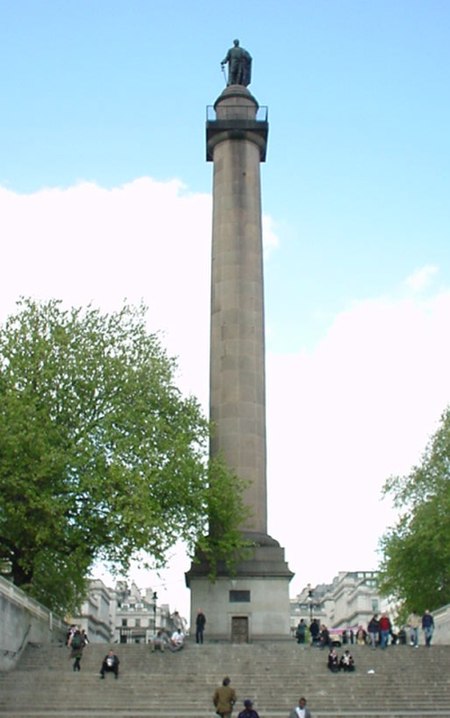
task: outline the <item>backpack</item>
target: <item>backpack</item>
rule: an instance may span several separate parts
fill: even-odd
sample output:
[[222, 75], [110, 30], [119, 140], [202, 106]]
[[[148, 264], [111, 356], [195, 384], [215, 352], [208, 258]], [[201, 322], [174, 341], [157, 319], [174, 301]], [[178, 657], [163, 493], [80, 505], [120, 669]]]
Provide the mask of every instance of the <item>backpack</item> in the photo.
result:
[[72, 639], [71, 645], [72, 649], [77, 649], [81, 648], [82, 644], [82, 640], [81, 635], [77, 634], [75, 634]]

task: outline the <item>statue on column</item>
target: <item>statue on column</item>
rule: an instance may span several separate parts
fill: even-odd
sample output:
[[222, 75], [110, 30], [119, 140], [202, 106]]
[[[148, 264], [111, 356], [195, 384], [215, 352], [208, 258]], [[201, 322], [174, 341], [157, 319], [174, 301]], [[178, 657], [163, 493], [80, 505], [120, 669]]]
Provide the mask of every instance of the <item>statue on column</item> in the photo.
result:
[[233, 47], [229, 49], [224, 59], [221, 63], [222, 70], [227, 63], [228, 65], [228, 77], [227, 86], [235, 84], [242, 85], [246, 87], [251, 83], [251, 71], [252, 57], [244, 48], [240, 47], [238, 38], [233, 41]]

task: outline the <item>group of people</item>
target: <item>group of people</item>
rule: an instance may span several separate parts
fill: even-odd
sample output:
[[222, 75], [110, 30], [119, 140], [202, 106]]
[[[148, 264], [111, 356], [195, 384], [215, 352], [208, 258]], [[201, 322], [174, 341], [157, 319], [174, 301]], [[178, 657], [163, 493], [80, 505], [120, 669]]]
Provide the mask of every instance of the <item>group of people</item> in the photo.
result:
[[404, 644], [408, 643], [408, 633], [411, 646], [418, 647], [419, 643], [419, 632], [422, 627], [426, 647], [430, 647], [434, 629], [434, 618], [428, 609], [421, 617], [414, 613], [410, 615], [406, 626], [398, 631], [394, 631], [387, 612], [383, 612], [380, 616], [375, 613], [367, 625], [367, 631], [363, 626], [359, 626], [355, 629], [339, 629], [339, 636], [337, 641], [332, 628], [331, 633], [325, 624], [320, 624], [317, 618], [313, 619], [308, 627], [302, 618], [296, 628], [295, 637], [299, 644], [306, 644], [308, 631], [311, 645], [323, 648], [341, 644], [371, 645], [373, 649], [379, 646], [383, 650], [389, 645]]
[[422, 628], [426, 647], [430, 647], [434, 629], [434, 620], [432, 615], [427, 608], [421, 618], [418, 614], [413, 613], [408, 617], [407, 626], [396, 633], [394, 631], [389, 616], [384, 611], [379, 618], [376, 613], [369, 622], [367, 629], [368, 634], [372, 648], [379, 646], [384, 649], [390, 644], [406, 644], [408, 640], [407, 631], [409, 635], [410, 646], [419, 647], [419, 629]]
[[[158, 649], [163, 653], [166, 648], [173, 652], [181, 650], [184, 646], [185, 636], [184, 625], [183, 621], [179, 616], [177, 611], [172, 617], [175, 628], [171, 634], [163, 629], [159, 629], [155, 635], [150, 639], [151, 651], [154, 652]], [[203, 644], [204, 634], [206, 619], [204, 612], [199, 608], [196, 618], [196, 644]]]
[[166, 648], [172, 652], [180, 651], [184, 646], [185, 635], [181, 628], [175, 628], [175, 630], [170, 634], [162, 629], [159, 629], [155, 635], [150, 639], [151, 651], [154, 652], [158, 649], [162, 652], [164, 652]]
[[[235, 690], [231, 685], [231, 679], [227, 676], [222, 680], [222, 685], [215, 690], [213, 697], [213, 702], [217, 715], [223, 718], [230, 718], [237, 699]], [[298, 705], [292, 709], [288, 718], [313, 718], [307, 704], [306, 698], [302, 696], [299, 700]], [[246, 698], [243, 702], [243, 710], [238, 714], [238, 718], [260, 718], [257, 712], [253, 707], [253, 702], [250, 698]]]
[[353, 657], [348, 649], [346, 649], [340, 658], [334, 647], [330, 649], [328, 656], [327, 667], [331, 672], [336, 673], [340, 671], [347, 672], [353, 672], [355, 668], [354, 658]]

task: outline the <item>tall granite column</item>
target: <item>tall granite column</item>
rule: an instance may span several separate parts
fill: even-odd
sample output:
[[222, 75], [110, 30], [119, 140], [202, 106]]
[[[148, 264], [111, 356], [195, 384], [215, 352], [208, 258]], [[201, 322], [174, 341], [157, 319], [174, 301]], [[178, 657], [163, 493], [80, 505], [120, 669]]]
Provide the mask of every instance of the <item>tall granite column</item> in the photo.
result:
[[242, 528], [247, 532], [267, 533], [265, 386], [264, 302], [263, 284], [260, 162], [265, 156], [267, 137], [267, 121], [256, 122], [257, 103], [246, 88], [236, 84], [227, 88], [215, 104], [217, 120], [207, 127], [207, 152], [214, 162], [211, 301], [210, 386], [210, 418], [214, 426], [211, 455], [221, 454], [238, 476], [252, 481], [244, 499], [252, 514]]
[[250, 514], [240, 530], [256, 545], [252, 557], [239, 565], [236, 577], [232, 578], [223, 573], [213, 585], [206, 580], [206, 568], [194, 563], [186, 576], [192, 597], [192, 620], [198, 607], [209, 615], [208, 633], [216, 638], [229, 638], [236, 640], [289, 636], [289, 605], [288, 586], [292, 575], [284, 559], [284, 550], [267, 533], [264, 307], [260, 162], [265, 160], [268, 130], [267, 116], [258, 119], [258, 102], [243, 85], [229, 85], [214, 104], [215, 119], [207, 122], [207, 159], [214, 164], [211, 300], [210, 387], [210, 418], [214, 426], [210, 449], [212, 456], [220, 454], [237, 475], [250, 482], [244, 498]]

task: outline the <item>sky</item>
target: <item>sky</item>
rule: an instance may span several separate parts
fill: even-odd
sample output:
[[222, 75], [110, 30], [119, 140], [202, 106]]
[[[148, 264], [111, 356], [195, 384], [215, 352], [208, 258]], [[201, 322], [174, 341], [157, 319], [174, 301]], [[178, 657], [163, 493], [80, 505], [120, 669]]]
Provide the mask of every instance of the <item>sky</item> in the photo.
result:
[[[285, 547], [287, 560], [295, 576], [289, 589], [293, 597], [307, 584], [330, 582], [339, 571], [377, 569], [378, 540], [397, 516], [381, 491], [388, 476], [407, 473], [420, 457], [450, 399], [450, 161], [450, 5], [447, 0], [257, 0], [221, 3], [172, 0], [0, 0], [0, 321], [13, 312], [19, 296], [62, 299], [67, 306], [93, 304], [111, 312], [125, 300], [147, 304], [149, 330], [160, 332], [169, 355], [178, 357], [180, 388], [197, 396], [208, 413], [209, 316], [212, 166], [205, 159], [205, 112], [225, 88], [220, 62], [236, 36], [253, 57], [252, 93], [269, 112], [268, 159], [262, 167], [265, 272], [269, 533]], [[133, 575], [141, 588], [154, 587], [160, 599], [187, 615], [189, 602], [183, 574], [190, 564], [180, 547], [172, 557], [169, 570], [158, 576], [135, 569]]]

